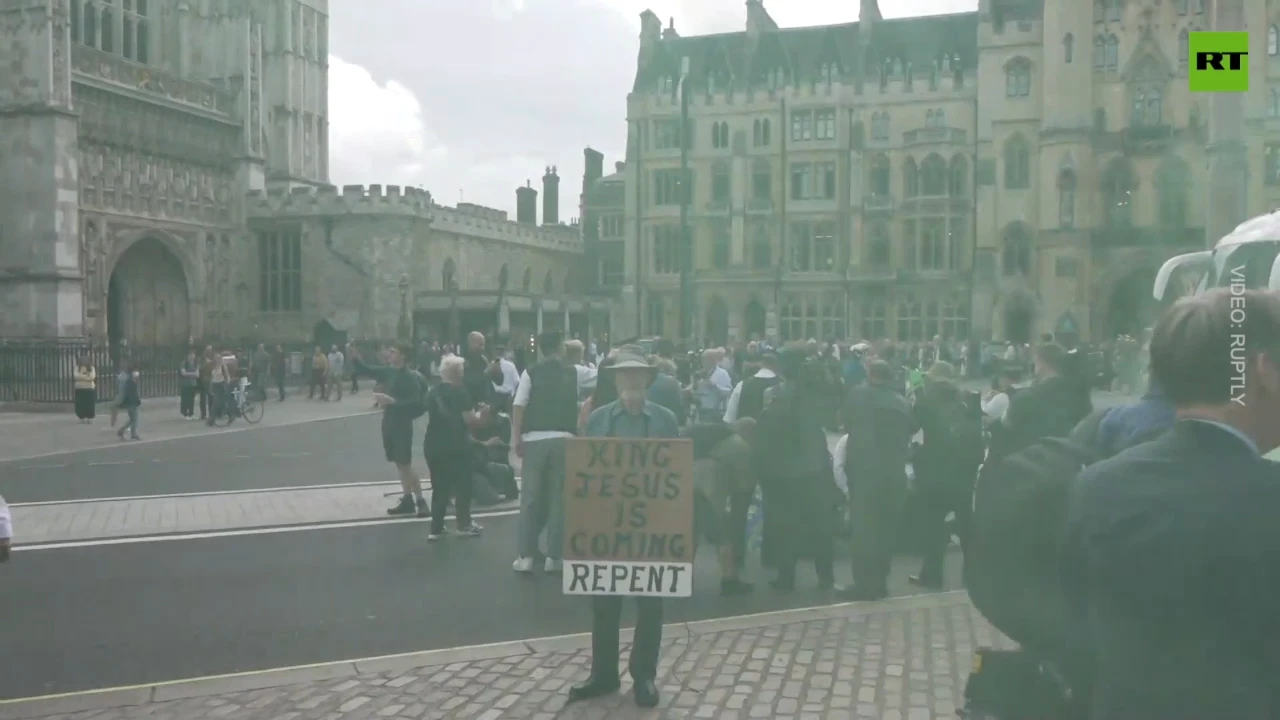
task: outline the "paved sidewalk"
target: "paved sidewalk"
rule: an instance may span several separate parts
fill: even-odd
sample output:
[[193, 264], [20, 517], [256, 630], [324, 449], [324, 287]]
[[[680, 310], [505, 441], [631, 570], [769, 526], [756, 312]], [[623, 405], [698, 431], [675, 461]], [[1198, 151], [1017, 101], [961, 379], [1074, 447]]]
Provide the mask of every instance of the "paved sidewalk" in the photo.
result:
[[[170, 399], [143, 400], [139, 430], [144, 443], [221, 432], [242, 431], [246, 429], [287, 425], [374, 413], [371, 395], [367, 394], [349, 395], [339, 402], [309, 401], [301, 398], [278, 402], [270, 401], [266, 404], [262, 420], [255, 426], [238, 419], [228, 427], [209, 428], [199, 420], [185, 420], [178, 415], [178, 404]], [[72, 414], [0, 414], [0, 461], [30, 459], [63, 453], [113, 446], [121, 443], [108, 426], [108, 410], [100, 410], [94, 424], [81, 425]]]
[[370, 718], [521, 720], [660, 718], [779, 718], [927, 720], [955, 717], [975, 647], [1009, 644], [980, 617], [961, 592], [667, 625], [658, 681], [663, 697], [659, 708], [642, 712], [631, 701], [628, 677], [620, 695], [565, 707], [565, 690], [589, 673], [589, 637], [577, 635], [354, 661], [37, 700], [0, 703], [0, 720], [48, 717], [63, 720], [139, 720], [147, 718], [250, 720], [315, 720]]
[[[388, 520], [386, 510], [394, 499], [387, 495], [399, 493], [399, 485], [394, 483], [339, 487], [323, 487], [252, 492], [222, 492], [200, 495], [11, 505], [17, 548], [29, 545], [183, 533], [198, 533], [301, 525]], [[475, 510], [478, 515], [515, 508], [519, 505], [514, 501]], [[430, 492], [430, 481], [424, 479], [424, 490]]]

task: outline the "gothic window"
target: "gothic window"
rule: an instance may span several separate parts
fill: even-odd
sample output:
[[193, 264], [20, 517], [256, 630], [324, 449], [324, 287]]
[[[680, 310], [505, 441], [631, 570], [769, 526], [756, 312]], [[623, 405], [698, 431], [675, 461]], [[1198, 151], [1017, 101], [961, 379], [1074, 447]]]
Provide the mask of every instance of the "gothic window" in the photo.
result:
[[862, 318], [862, 339], [867, 340], [872, 340], [885, 338], [887, 333], [887, 311], [884, 301], [874, 300], [869, 302], [863, 307]]
[[769, 118], [763, 119], [761, 124], [762, 130], [762, 145], [767, 146], [771, 144], [771, 122]]
[[680, 271], [680, 228], [676, 225], [661, 225], [652, 228], [652, 273], [657, 274], [674, 274]]
[[543, 295], [550, 295], [553, 291], [553, 277], [551, 272], [549, 269], [545, 276], [543, 286]]
[[646, 324], [648, 333], [656, 336], [660, 336], [664, 333], [665, 309], [662, 297], [649, 297], [646, 303]]
[[924, 330], [921, 305], [918, 299], [909, 299], [898, 303], [897, 309], [897, 339], [903, 342], [924, 340]]
[[1140, 60], [1132, 79], [1132, 109], [1131, 124], [1138, 126], [1160, 125], [1162, 118], [1163, 89], [1167, 78], [1156, 60], [1148, 56]]
[[947, 251], [950, 270], [959, 271], [965, 269], [968, 254], [967, 247], [968, 224], [971, 220], [962, 216], [952, 216], [950, 222]]
[[791, 262], [791, 270], [802, 272], [811, 271], [815, 269], [812, 264], [812, 225], [806, 221], [791, 224], [790, 240]]
[[1119, 42], [1117, 36], [1113, 35], [1109, 35], [1106, 39], [1105, 44], [1105, 70], [1112, 72], [1118, 70], [1118, 46]]
[[711, 124], [712, 138], [712, 145], [713, 149], [727, 149], [729, 146], [729, 129], [726, 122], [714, 122]]
[[1264, 153], [1264, 184], [1269, 187], [1275, 187], [1280, 186], [1280, 146], [1274, 143], [1270, 143], [1265, 146]]
[[1059, 226], [1063, 229], [1071, 229], [1075, 227], [1075, 210], [1077, 183], [1075, 172], [1069, 168], [1065, 168], [1059, 173], [1058, 182], [1059, 216]]
[[99, 20], [99, 40], [98, 48], [105, 52], [112, 53], [116, 53], [115, 28], [115, 18], [113, 9], [110, 5], [106, 5], [100, 8], [98, 16]]
[[1271, 25], [1268, 30], [1268, 55], [1275, 56], [1280, 53], [1280, 28], [1275, 25]]
[[812, 249], [811, 258], [813, 271], [830, 272], [834, 270], [836, 249], [834, 224], [829, 222], [819, 222], [813, 226]]
[[873, 113], [871, 124], [872, 126], [872, 140], [885, 141], [889, 140], [890, 131], [889, 122], [889, 114], [886, 112]]
[[773, 198], [772, 183], [772, 171], [769, 163], [764, 160], [757, 160], [753, 166], [751, 184], [751, 199], [758, 203], [771, 203]]
[[1102, 180], [1102, 197], [1106, 224], [1113, 227], [1127, 227], [1131, 225], [1132, 213], [1132, 198], [1135, 185], [1131, 168], [1124, 159], [1117, 158], [1106, 168]]
[[1105, 52], [1106, 44], [1106, 40], [1104, 36], [1100, 35], [1095, 37], [1093, 49], [1093, 65], [1095, 70], [1101, 70], [1105, 69], [1106, 63], [1106, 57]]
[[920, 168], [920, 186], [921, 194], [927, 196], [942, 196], [947, 194], [948, 184], [948, 169], [946, 161], [939, 154], [930, 154], [923, 162]]
[[890, 195], [890, 165], [888, 157], [882, 154], [877, 156], [871, 161], [869, 184], [872, 195], [881, 196], [886, 196]]
[[951, 159], [949, 174], [949, 194], [953, 197], [961, 197], [965, 195], [968, 182], [968, 176], [969, 172], [966, 159], [961, 155], [958, 154]]
[[148, 0], [122, 0], [122, 53], [125, 58], [146, 64], [149, 60], [149, 35]]
[[1027, 141], [1018, 133], [1007, 141], [1004, 148], [1004, 189], [1026, 189], [1030, 187], [1030, 149]]
[[447, 258], [442, 270], [442, 290], [449, 292], [457, 290], [458, 286], [456, 274], [456, 267], [454, 262], [451, 258]]
[[770, 145], [770, 121], [766, 118], [756, 119], [753, 123], [753, 131], [752, 138], [754, 147], [762, 147]]
[[1189, 196], [1190, 168], [1182, 159], [1176, 156], [1168, 156], [1162, 164], [1157, 173], [1157, 190], [1158, 196], [1157, 219], [1160, 226], [1170, 228], [1182, 228], [1186, 226]]
[[526, 268], [526, 269], [523, 275], [522, 284], [522, 291], [526, 293], [530, 292], [531, 288], [532, 274], [531, 268]]
[[717, 161], [712, 168], [712, 183], [711, 190], [712, 202], [721, 205], [726, 204], [730, 201], [731, 193], [731, 177], [730, 170], [727, 164], [722, 161]]
[[259, 310], [265, 312], [300, 312], [302, 308], [301, 260], [301, 234], [299, 230], [258, 233], [259, 289]]
[[917, 235], [918, 222], [910, 218], [903, 221], [902, 242], [900, 257], [902, 269], [915, 270], [918, 262]]
[[1030, 235], [1026, 226], [1020, 223], [1014, 223], [1007, 228], [1004, 234], [1002, 249], [1002, 266], [1003, 274], [1007, 276], [1022, 275], [1027, 276], [1031, 275], [1031, 266], [1032, 252]]
[[892, 262], [892, 246], [889, 231], [886, 225], [880, 221], [871, 226], [869, 233], [865, 259], [868, 266], [882, 268], [890, 266]]
[[70, 5], [70, 25], [71, 41], [74, 43], [82, 43], [82, 28], [83, 6], [81, 0], [71, 0]]
[[752, 267], [758, 269], [764, 269], [772, 266], [772, 251], [770, 237], [767, 228], [763, 226], [758, 227], [753, 235], [751, 249], [751, 259]]
[[722, 222], [716, 224], [713, 230], [712, 245], [712, 264], [713, 268], [721, 270], [728, 268], [730, 263], [731, 247], [731, 235], [730, 228], [727, 223]]
[[1064, 58], [1064, 62], [1068, 64], [1073, 63], [1074, 42], [1074, 38], [1071, 33], [1067, 33], [1063, 40]]
[[908, 157], [904, 164], [903, 175], [903, 189], [905, 198], [915, 198], [919, 193], [919, 172], [916, 163], [913, 158]]
[[1178, 41], [1178, 65], [1181, 70], [1186, 70], [1189, 62], [1189, 31], [1185, 28], [1180, 31]]
[[1107, 0], [1106, 13], [1106, 18], [1108, 22], [1116, 22], [1121, 20], [1123, 12], [1123, 0]]
[[1272, 118], [1280, 117], [1280, 89], [1276, 88], [1271, 88], [1269, 91], [1268, 112], [1268, 116]]
[[946, 268], [946, 219], [940, 217], [924, 218], [921, 225], [921, 241], [920, 266], [922, 270], [941, 270]]
[[1010, 98], [1028, 97], [1030, 92], [1031, 78], [1031, 63], [1024, 58], [1016, 58], [1006, 66], [1006, 96]]

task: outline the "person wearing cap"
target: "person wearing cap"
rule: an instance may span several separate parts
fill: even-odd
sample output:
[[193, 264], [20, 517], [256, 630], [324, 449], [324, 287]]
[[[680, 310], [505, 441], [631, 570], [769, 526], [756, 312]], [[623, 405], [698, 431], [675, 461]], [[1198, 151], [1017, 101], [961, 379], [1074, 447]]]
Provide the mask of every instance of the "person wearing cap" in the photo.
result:
[[[592, 410], [586, 421], [584, 435], [588, 437], [652, 438], [677, 438], [680, 432], [674, 413], [646, 399], [646, 389], [656, 375], [656, 368], [647, 361], [643, 348], [625, 345], [617, 350], [607, 374], [601, 376], [601, 382], [611, 379], [617, 388], [618, 400]], [[592, 655], [590, 676], [586, 681], [570, 688], [568, 701], [574, 702], [608, 695], [619, 690], [619, 636], [623, 596], [595, 594], [592, 598]], [[636, 597], [637, 617], [629, 663], [630, 674], [634, 682], [634, 700], [639, 707], [657, 707], [659, 696], [655, 682], [662, 638], [663, 602], [660, 597]]]
[[732, 424], [743, 418], [756, 418], [764, 407], [766, 391], [781, 381], [777, 374], [778, 366], [778, 354], [768, 349], [759, 356], [760, 368], [752, 377], [738, 383], [734, 388], [727, 402], [723, 419], [725, 423]]

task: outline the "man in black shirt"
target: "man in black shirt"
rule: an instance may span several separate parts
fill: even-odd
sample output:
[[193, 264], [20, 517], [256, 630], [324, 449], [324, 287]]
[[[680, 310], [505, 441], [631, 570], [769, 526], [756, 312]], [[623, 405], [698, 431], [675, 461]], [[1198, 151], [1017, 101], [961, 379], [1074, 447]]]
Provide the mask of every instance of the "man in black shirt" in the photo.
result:
[[407, 366], [413, 350], [407, 346], [397, 345], [388, 352], [388, 366], [367, 366], [357, 357], [353, 364], [353, 375], [368, 375], [384, 390], [374, 394], [375, 402], [383, 408], [382, 437], [386, 459], [395, 465], [403, 493], [397, 505], [388, 510], [388, 514], [395, 516], [416, 514], [420, 517], [428, 517], [430, 510], [422, 491], [421, 480], [412, 467], [413, 421], [425, 411], [422, 401], [422, 384]]

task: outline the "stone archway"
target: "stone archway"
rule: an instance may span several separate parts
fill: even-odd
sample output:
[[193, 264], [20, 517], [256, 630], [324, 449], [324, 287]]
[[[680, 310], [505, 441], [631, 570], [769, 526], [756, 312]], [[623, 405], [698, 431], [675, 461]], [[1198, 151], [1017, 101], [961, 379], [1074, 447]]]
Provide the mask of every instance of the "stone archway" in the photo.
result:
[[1033, 339], [1036, 317], [1036, 308], [1034, 300], [1028, 293], [1018, 292], [1009, 296], [1003, 304], [1002, 313], [1004, 340], [1017, 344], [1030, 344]]
[[717, 296], [711, 299], [706, 316], [706, 329], [705, 338], [711, 346], [722, 346], [728, 343], [729, 321], [729, 313], [727, 304], [721, 297]]
[[112, 346], [124, 339], [134, 346], [184, 345], [192, 335], [191, 320], [192, 299], [189, 292], [189, 279], [180, 257], [161, 239], [147, 234], [126, 247], [112, 266], [107, 292], [107, 333]]
[[1153, 323], [1158, 312], [1158, 305], [1151, 294], [1156, 272], [1153, 268], [1143, 266], [1133, 270], [1117, 282], [1112, 290], [1107, 302], [1107, 328], [1112, 337], [1123, 334], [1138, 337], [1148, 326]]
[[756, 299], [752, 298], [748, 303], [744, 312], [744, 323], [747, 340], [756, 340], [763, 339], [766, 333], [767, 315], [765, 307]]

